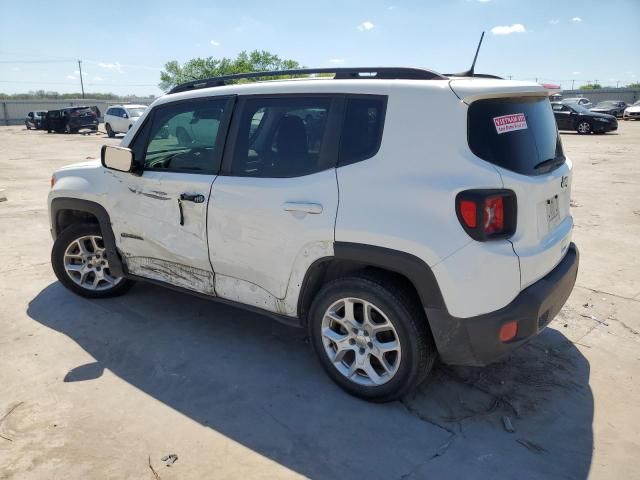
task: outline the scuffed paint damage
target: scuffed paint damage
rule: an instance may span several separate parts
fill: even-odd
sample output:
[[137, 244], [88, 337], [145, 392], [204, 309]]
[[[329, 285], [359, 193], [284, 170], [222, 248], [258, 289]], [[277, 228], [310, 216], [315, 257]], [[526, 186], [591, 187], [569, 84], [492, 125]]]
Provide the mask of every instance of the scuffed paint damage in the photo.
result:
[[170, 199], [165, 192], [158, 191], [154, 191], [146, 192], [137, 188], [129, 186], [129, 191], [135, 194], [146, 196], [146, 197], [158, 200], [170, 200]]
[[286, 309], [282, 300], [278, 299], [262, 288], [252, 283], [239, 279], [219, 274], [215, 276], [215, 288], [217, 296], [240, 303], [252, 306], [276, 313], [288, 315]]
[[216, 293], [219, 297], [264, 309], [273, 312], [293, 317], [298, 317], [298, 299], [304, 278], [310, 266], [318, 259], [333, 256], [333, 241], [321, 241], [307, 244], [296, 256], [289, 279], [285, 297], [281, 299], [273, 295], [261, 287], [253, 283], [232, 277], [219, 274], [215, 275], [215, 285]]
[[215, 296], [216, 292], [214, 285], [214, 276], [212, 272], [155, 258], [134, 256], [129, 258], [125, 253], [125, 261], [128, 271], [135, 275], [168, 283], [177, 286], [209, 295]]

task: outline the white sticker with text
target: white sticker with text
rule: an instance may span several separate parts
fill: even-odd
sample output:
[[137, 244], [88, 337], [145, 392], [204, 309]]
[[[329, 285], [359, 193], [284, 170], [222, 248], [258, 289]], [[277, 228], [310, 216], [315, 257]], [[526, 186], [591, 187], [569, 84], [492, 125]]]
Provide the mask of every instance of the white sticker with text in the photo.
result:
[[496, 128], [498, 134], [519, 130], [528, 129], [525, 115], [522, 113], [517, 113], [493, 118], [493, 121]]

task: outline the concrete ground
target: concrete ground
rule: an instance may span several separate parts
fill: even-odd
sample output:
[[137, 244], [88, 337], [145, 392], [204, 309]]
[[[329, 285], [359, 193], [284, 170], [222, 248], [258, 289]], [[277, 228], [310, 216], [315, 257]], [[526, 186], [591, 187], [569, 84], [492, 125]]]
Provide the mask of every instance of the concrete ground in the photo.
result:
[[[576, 223], [574, 238], [582, 253], [578, 284], [564, 309], [540, 336], [503, 362], [483, 369], [439, 367], [415, 394], [399, 403], [371, 405], [342, 393], [321, 371], [301, 331], [277, 324], [265, 317], [146, 284], [138, 284], [124, 297], [93, 302], [73, 295], [58, 284], [48, 263], [51, 244], [46, 208], [50, 173], [60, 166], [98, 156], [101, 143], [118, 143], [104, 136], [59, 135], [25, 130], [21, 127], [0, 127], [0, 186], [7, 198], [0, 206], [0, 479], [45, 479], [312, 478], [408, 479], [427, 478], [613, 478], [640, 478], [640, 412], [638, 375], [640, 338], [640, 122], [621, 122], [619, 133], [596, 136], [563, 135], [564, 148], [575, 164], [572, 205]], [[160, 459], [171, 453], [179, 457], [171, 467]]]

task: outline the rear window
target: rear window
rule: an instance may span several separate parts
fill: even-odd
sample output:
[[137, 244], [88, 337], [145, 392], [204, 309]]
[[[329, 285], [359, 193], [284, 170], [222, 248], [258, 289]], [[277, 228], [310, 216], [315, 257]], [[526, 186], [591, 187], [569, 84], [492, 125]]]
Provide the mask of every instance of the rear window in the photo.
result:
[[488, 162], [514, 172], [527, 175], [537, 175], [546, 173], [560, 166], [565, 161], [551, 105], [547, 98], [534, 97], [530, 98], [519, 97], [481, 100], [471, 103], [468, 114], [468, 142], [473, 153]]

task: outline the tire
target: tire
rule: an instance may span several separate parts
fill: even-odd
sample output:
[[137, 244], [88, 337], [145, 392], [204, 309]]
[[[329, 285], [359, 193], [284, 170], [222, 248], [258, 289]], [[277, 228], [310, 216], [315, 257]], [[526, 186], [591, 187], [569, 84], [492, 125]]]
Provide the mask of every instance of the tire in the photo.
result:
[[579, 122], [576, 128], [577, 133], [580, 134], [587, 134], [591, 133], [592, 129], [591, 128], [591, 124], [587, 121], [584, 120]]
[[[341, 388], [353, 395], [369, 401], [386, 402], [396, 400], [411, 392], [425, 379], [432, 368], [437, 356], [437, 352], [425, 318], [418, 304], [393, 283], [384, 281], [380, 276], [364, 275], [341, 278], [327, 283], [316, 296], [309, 311], [308, 330], [312, 345], [324, 370]], [[346, 314], [346, 303], [353, 303], [353, 316]], [[381, 354], [377, 346], [386, 347], [389, 351]], [[376, 335], [372, 331], [372, 326], [381, 330]], [[380, 354], [385, 362], [386, 368], [380, 359]], [[365, 311], [373, 312], [368, 315], [369, 322]], [[345, 328], [345, 324], [349, 326], [350, 332]], [[392, 346], [400, 347], [392, 350]]]
[[32, 129], [31, 128], [27, 122], [25, 122], [26, 129], [28, 130]]
[[[107, 261], [104, 256], [104, 248], [100, 226], [93, 224], [76, 224], [66, 228], [55, 240], [51, 254], [51, 261], [54, 272], [59, 281], [68, 289], [81, 296], [89, 298], [103, 298], [112, 297], [124, 294], [133, 285], [132, 281], [123, 277], [114, 277], [110, 275]], [[80, 242], [84, 246], [85, 254], [80, 250]], [[96, 276], [101, 278], [96, 283]]]
[[65, 134], [69, 134], [72, 133], [72, 130], [69, 124], [66, 124], [64, 128], [64, 132]]
[[105, 126], [107, 133], [107, 134], [109, 138], [113, 138], [115, 137], [115, 133], [112, 129], [110, 125], [110, 124], [107, 123]]

